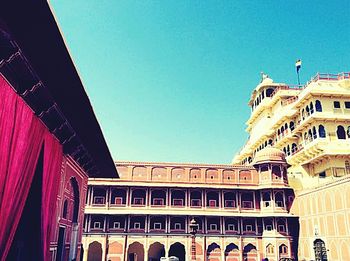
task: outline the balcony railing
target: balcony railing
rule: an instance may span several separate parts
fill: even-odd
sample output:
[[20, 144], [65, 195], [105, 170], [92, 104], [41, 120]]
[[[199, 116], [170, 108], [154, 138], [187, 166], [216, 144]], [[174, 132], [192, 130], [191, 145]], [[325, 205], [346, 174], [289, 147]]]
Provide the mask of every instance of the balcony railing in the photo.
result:
[[271, 98], [276, 95], [278, 91], [283, 90], [300, 90], [304, 88], [304, 86], [298, 85], [279, 85], [281, 86], [277, 86], [270, 96]]

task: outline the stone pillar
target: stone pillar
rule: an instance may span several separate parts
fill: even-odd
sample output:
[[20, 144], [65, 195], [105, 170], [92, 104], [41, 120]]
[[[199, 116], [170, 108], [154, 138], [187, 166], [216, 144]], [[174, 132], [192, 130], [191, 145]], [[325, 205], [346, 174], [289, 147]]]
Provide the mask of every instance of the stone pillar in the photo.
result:
[[86, 240], [84, 240], [85, 242], [83, 244], [84, 251], [83, 254], [83, 261], [87, 261], [88, 255], [89, 245], [90, 244], [86, 242]]

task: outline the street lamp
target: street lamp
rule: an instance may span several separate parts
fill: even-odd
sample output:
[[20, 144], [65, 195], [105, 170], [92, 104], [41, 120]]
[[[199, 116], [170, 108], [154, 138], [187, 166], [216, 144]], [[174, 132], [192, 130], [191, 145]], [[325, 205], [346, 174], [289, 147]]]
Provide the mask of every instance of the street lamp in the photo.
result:
[[191, 237], [192, 239], [192, 247], [191, 245], [192, 253], [192, 260], [196, 261], [196, 252], [195, 237], [199, 226], [195, 219], [193, 218], [192, 218], [189, 225]]

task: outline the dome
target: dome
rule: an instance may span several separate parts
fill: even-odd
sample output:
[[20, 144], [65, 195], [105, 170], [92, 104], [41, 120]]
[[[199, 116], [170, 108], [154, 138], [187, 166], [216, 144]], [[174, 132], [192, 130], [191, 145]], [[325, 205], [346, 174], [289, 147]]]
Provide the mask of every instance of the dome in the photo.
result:
[[282, 163], [286, 164], [285, 153], [278, 149], [270, 146], [269, 146], [265, 148], [256, 153], [252, 164], [255, 165], [256, 165], [264, 163], [273, 162]]

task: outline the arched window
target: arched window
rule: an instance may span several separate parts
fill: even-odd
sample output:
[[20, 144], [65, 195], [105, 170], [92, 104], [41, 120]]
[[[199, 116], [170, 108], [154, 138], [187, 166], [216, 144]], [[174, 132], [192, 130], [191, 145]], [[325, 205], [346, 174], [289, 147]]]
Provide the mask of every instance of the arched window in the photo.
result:
[[62, 218], [67, 219], [68, 207], [68, 202], [66, 199], [64, 202], [63, 209]]
[[314, 113], [314, 109], [312, 101], [310, 104], [310, 114], [313, 114]]
[[272, 244], [268, 244], [266, 247], [266, 253], [269, 254], [274, 254], [274, 246]]
[[286, 148], [284, 146], [283, 151], [286, 155], [287, 153], [286, 152]]
[[345, 130], [343, 126], [339, 125], [337, 128], [337, 135], [338, 139], [346, 139]]
[[319, 137], [321, 138], [325, 138], [326, 136], [326, 134], [325, 129], [323, 125], [319, 125], [318, 131], [319, 133]]
[[282, 126], [281, 129], [281, 133], [283, 136], [284, 132], [284, 126]]
[[345, 162], [345, 166], [346, 174], [350, 174], [350, 163], [347, 159]]
[[308, 135], [306, 131], [304, 134], [304, 142], [307, 142], [308, 140]]
[[268, 144], [271, 145], [272, 145], [273, 142], [272, 139], [269, 139]]
[[313, 139], [316, 139], [317, 137], [316, 127], [314, 126], [312, 129]]
[[312, 141], [313, 139], [312, 132], [310, 128], [308, 131], [308, 137], [309, 141]]
[[291, 150], [292, 154], [296, 152], [297, 151], [297, 147], [296, 143], [293, 143], [292, 146], [292, 152]]
[[347, 129], [347, 137], [350, 138], [350, 126], [348, 126]]
[[272, 88], [268, 88], [266, 91], [266, 97], [271, 97], [274, 90]]
[[308, 117], [310, 114], [309, 106], [307, 104], [306, 109], [306, 113]]
[[292, 120], [289, 125], [290, 130], [293, 131], [295, 127], [294, 123]]
[[288, 144], [287, 149], [287, 156], [291, 155], [290, 154], [290, 146]]
[[260, 94], [262, 95], [262, 99], [266, 98], [264, 96], [264, 91]]
[[283, 244], [279, 246], [279, 253], [282, 254], [288, 254], [288, 247], [284, 244]]
[[322, 112], [322, 106], [320, 101], [318, 100], [316, 100], [315, 103], [315, 108], [317, 112]]
[[305, 118], [305, 111], [306, 110], [302, 109], [302, 120], [306, 119]]
[[280, 130], [279, 128], [277, 132], [278, 136], [280, 136]]

